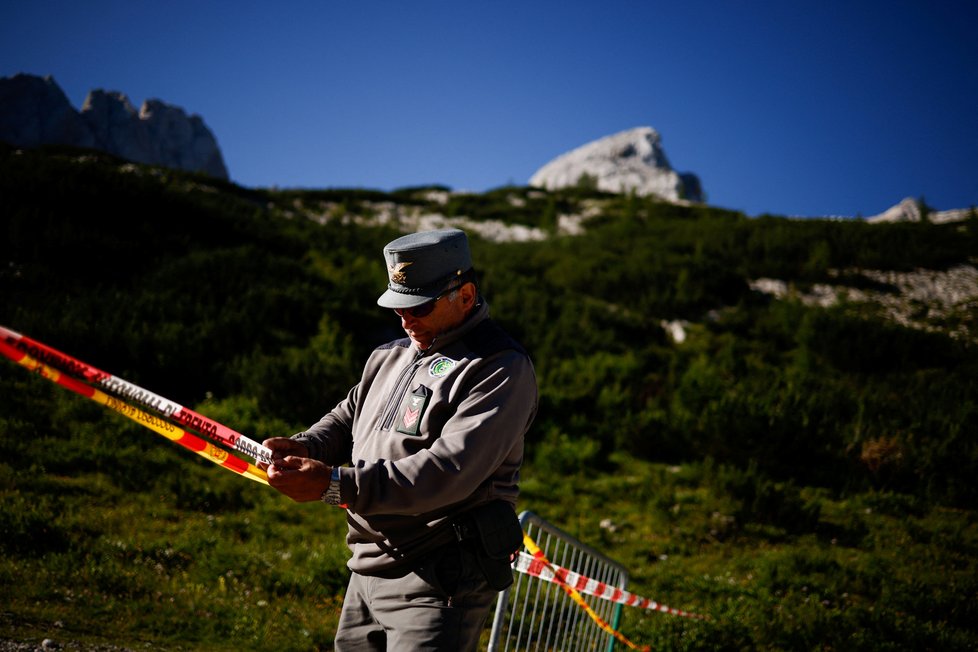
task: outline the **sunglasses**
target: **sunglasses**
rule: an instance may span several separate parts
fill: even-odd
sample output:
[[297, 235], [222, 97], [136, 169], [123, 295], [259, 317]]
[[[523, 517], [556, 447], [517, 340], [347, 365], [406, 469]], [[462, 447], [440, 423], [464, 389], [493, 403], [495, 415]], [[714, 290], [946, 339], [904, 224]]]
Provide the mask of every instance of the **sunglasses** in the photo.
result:
[[432, 300], [421, 305], [411, 308], [397, 308], [393, 309], [398, 316], [403, 317], [409, 316], [416, 319], [424, 318], [432, 313], [438, 301], [445, 296], [449, 292], [445, 292]]
[[418, 319], [424, 318], [433, 312], [439, 300], [455, 291], [459, 290], [465, 283], [464, 279], [445, 289], [437, 296], [433, 299], [421, 305], [411, 308], [396, 308], [392, 310], [401, 317], [409, 316]]

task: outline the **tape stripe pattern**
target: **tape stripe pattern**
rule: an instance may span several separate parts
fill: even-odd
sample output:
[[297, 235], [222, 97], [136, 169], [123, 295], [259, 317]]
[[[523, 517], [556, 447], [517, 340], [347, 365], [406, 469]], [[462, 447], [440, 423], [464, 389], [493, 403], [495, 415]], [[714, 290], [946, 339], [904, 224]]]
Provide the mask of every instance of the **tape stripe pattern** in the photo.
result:
[[[541, 571], [537, 576], [544, 580], [543, 572], [546, 568], [550, 579], [545, 580], [555, 583], [604, 631], [631, 649], [643, 652], [651, 652], [651, 648], [647, 646], [640, 646], [634, 643], [604, 620], [585, 602], [581, 593], [564, 579], [570, 571], [555, 566], [547, 559], [542, 551], [528, 534], [524, 532], [524, 546], [529, 552], [530, 566]], [[520, 559], [526, 556], [522, 551]], [[602, 587], [602, 593], [606, 590]]]
[[623, 605], [699, 620], [709, 620], [709, 617], [665, 605], [593, 579], [554, 564], [547, 560], [539, 546], [524, 531], [523, 544], [529, 553], [521, 551], [513, 563], [513, 570], [558, 585], [567, 592], [582, 593]]
[[704, 616], [670, 607], [615, 587], [611, 587], [606, 584], [544, 561], [534, 555], [521, 551], [513, 566], [517, 572], [536, 577], [547, 582], [565, 584], [579, 592], [613, 602], [642, 609], [656, 611], [682, 617], [705, 620]]
[[36, 360], [84, 382], [95, 385], [127, 402], [131, 402], [160, 413], [166, 418], [259, 461], [271, 463], [272, 454], [270, 449], [218, 422], [114, 375], [107, 373], [40, 342], [4, 327], [0, 325], [0, 338], [16, 350]]
[[267, 477], [264, 471], [216, 446], [158, 416], [146, 412], [115, 397], [110, 396], [96, 388], [85, 384], [79, 380], [35, 359], [12, 345], [6, 340], [0, 339], [0, 353], [29, 370], [75, 393], [90, 399], [107, 407], [178, 444], [227, 469], [257, 482], [267, 484]]

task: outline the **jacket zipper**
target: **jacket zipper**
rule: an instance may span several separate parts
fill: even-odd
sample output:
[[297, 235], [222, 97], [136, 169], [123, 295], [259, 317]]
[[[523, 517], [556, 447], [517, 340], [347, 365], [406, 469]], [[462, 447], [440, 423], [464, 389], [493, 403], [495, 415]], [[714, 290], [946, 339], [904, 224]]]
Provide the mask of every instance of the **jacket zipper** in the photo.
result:
[[408, 366], [402, 370], [394, 387], [385, 410], [385, 415], [381, 427], [382, 430], [388, 430], [392, 427], [396, 414], [398, 406], [400, 405], [412, 379], [416, 371], [420, 367], [422, 358], [427, 351], [418, 351], [414, 361]]

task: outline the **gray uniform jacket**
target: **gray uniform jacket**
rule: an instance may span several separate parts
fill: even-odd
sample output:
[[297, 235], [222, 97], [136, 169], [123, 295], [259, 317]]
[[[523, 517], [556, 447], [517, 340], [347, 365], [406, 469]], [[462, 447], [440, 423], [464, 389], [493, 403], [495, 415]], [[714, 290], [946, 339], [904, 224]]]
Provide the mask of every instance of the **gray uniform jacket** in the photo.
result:
[[339, 469], [341, 502], [348, 506], [348, 542], [353, 554], [348, 566], [352, 571], [367, 575], [387, 573], [411, 563], [454, 538], [451, 519], [469, 509], [498, 498], [516, 504], [524, 437], [536, 413], [538, 399], [535, 372], [526, 351], [488, 317], [488, 306], [484, 301], [458, 329], [440, 335], [426, 352], [421, 352], [406, 338], [379, 347], [369, 356], [360, 381], [342, 402], [308, 430], [293, 437], [307, 445], [311, 457], [333, 466], [352, 463]]

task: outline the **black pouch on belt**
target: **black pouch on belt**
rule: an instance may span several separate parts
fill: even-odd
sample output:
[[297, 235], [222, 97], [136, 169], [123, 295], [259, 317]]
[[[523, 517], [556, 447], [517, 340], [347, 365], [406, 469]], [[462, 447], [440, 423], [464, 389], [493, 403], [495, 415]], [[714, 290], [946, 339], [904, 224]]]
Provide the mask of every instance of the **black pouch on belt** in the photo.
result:
[[506, 590], [513, 582], [513, 572], [511, 566], [512, 555], [521, 547], [523, 540], [523, 533], [513, 506], [505, 501], [497, 500], [478, 507], [466, 513], [456, 525], [456, 531], [462, 541], [476, 539], [476, 558], [488, 584], [497, 591]]

